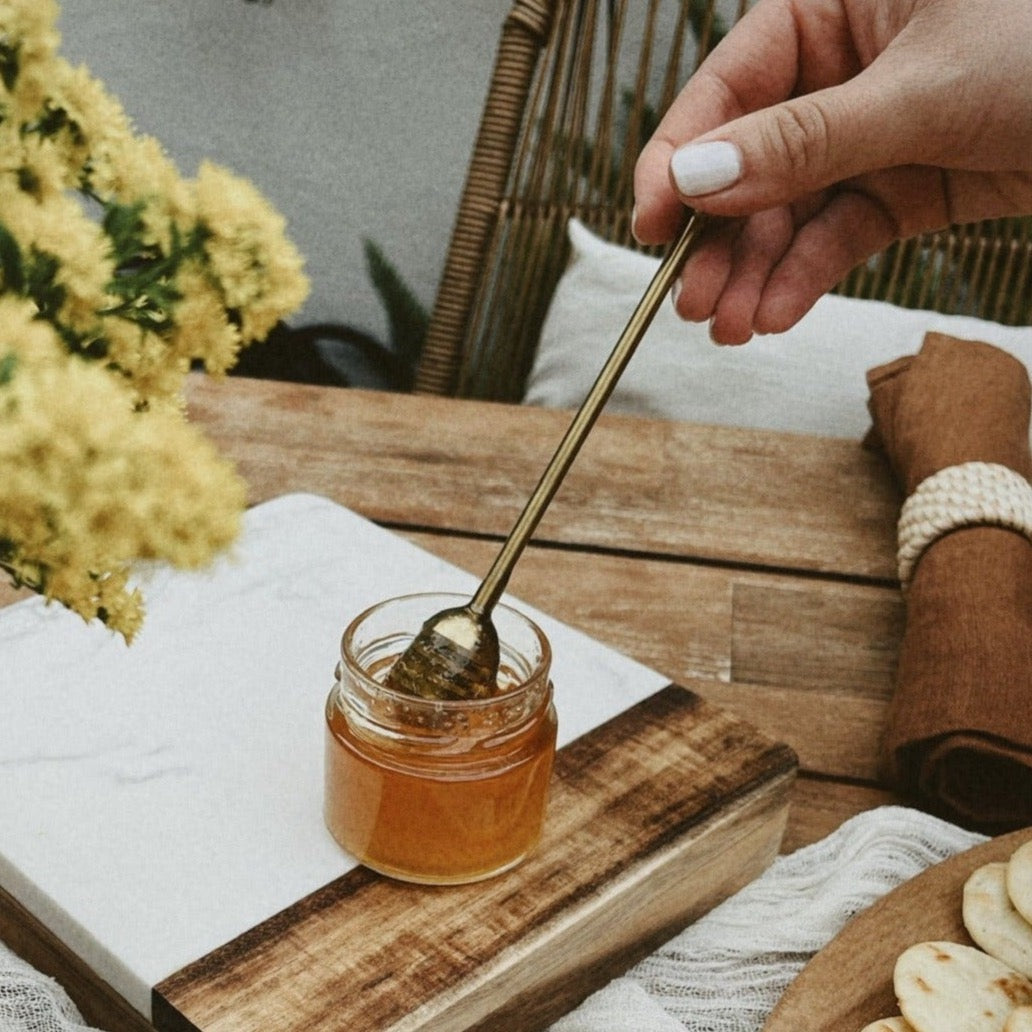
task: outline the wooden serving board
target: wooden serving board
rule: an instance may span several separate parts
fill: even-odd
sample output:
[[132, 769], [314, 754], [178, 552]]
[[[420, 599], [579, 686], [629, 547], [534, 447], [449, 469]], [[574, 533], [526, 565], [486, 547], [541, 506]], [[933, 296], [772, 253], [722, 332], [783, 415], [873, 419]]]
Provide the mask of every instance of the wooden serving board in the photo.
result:
[[1032, 829], [1024, 829], [991, 840], [939, 864], [893, 890], [853, 920], [806, 965], [782, 997], [764, 1027], [764, 1032], [857, 1032], [871, 1022], [900, 1013], [891, 982], [896, 959], [907, 947], [923, 941], [946, 940], [974, 946], [964, 927], [961, 914], [963, 884], [975, 869], [990, 862], [1006, 860], [1019, 845], [1032, 838]]
[[[473, 592], [475, 578], [323, 498], [299, 494], [275, 499], [248, 512], [236, 555], [197, 578], [170, 572], [150, 588], [148, 626], [131, 650], [112, 645], [73, 616], [30, 603], [10, 611], [3, 627], [5, 689], [18, 701], [2, 732], [0, 937], [68, 989], [90, 1024], [109, 1032], [135, 1030], [387, 1030], [532, 1029], [546, 1024], [761, 871], [779, 852], [796, 755], [746, 721], [543, 613], [537, 616], [553, 644], [560, 748], [543, 839], [534, 855], [516, 871], [478, 885], [445, 889], [408, 887], [357, 868], [321, 827], [322, 712], [343, 615], [401, 592], [408, 583]], [[70, 696], [88, 717], [51, 729], [45, 718]], [[254, 715], [242, 734], [226, 734], [226, 713]], [[64, 857], [86, 856], [70, 875]]]
[[673, 685], [560, 750], [543, 844], [529, 860], [507, 876], [470, 886], [431, 888], [403, 885], [358, 868], [159, 984], [153, 994], [153, 1024], [166, 1032], [345, 1029], [351, 1032], [452, 1032], [543, 1028], [672, 934], [760, 873], [778, 853], [795, 765], [794, 753], [685, 689]]

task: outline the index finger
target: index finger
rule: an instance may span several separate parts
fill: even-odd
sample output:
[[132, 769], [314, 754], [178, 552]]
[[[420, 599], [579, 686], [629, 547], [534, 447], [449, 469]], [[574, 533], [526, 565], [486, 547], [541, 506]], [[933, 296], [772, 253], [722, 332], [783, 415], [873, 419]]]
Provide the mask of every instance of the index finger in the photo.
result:
[[683, 207], [669, 180], [670, 157], [678, 147], [744, 114], [780, 102], [793, 94], [800, 80], [801, 31], [790, 0], [762, 0], [739, 21], [700, 66], [665, 113], [654, 134], [640, 154], [635, 169], [635, 235], [641, 243], [661, 243], [673, 238], [683, 218]]

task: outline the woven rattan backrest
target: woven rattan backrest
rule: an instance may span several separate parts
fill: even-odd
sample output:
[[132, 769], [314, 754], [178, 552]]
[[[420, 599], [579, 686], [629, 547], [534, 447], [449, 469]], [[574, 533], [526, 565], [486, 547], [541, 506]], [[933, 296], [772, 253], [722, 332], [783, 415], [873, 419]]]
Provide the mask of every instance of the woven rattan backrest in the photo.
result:
[[[693, 68], [744, 11], [749, 0], [516, 0], [503, 26], [496, 61], [415, 384], [417, 391], [508, 400], [520, 399], [549, 302], [567, 259], [566, 222], [574, 215], [609, 241], [634, 246], [630, 232], [633, 168], [640, 147]], [[970, 314], [1012, 324], [1032, 323], [1032, 220], [1017, 219], [960, 227], [894, 246], [852, 273], [836, 290], [851, 296], [883, 299], [904, 306]]]

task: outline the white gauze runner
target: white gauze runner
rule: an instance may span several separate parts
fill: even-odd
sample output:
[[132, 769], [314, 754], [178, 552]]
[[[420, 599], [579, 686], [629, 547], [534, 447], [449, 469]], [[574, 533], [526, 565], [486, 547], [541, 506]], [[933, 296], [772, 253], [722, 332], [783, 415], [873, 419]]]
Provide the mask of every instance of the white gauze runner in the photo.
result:
[[915, 810], [898, 807], [884, 807], [854, 817], [824, 840], [777, 859], [765, 873], [586, 1001], [551, 1027], [554, 1032], [759, 1032], [783, 992], [805, 963], [853, 917], [892, 889], [931, 866], [986, 839]]
[[26, 963], [0, 941], [0, 1031], [5, 1032], [94, 1032], [83, 1021], [78, 1011], [61, 986]]

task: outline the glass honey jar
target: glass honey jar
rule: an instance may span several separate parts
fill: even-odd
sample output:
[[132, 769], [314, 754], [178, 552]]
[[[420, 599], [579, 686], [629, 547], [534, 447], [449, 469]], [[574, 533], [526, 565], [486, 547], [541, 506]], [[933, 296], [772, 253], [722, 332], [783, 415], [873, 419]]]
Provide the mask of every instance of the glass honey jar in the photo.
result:
[[393, 878], [430, 884], [466, 883], [488, 878], [514, 867], [533, 850], [540, 838], [554, 759], [557, 724], [549, 675], [552, 650], [542, 631], [530, 619], [502, 604], [491, 613], [500, 639], [501, 661], [497, 692], [482, 699], [429, 700], [386, 687], [383, 681], [394, 660], [403, 652], [429, 614], [469, 601], [461, 596], [426, 593], [389, 599], [359, 614], [343, 633], [337, 678], [326, 703], [325, 821], [336, 841], [362, 864]]

